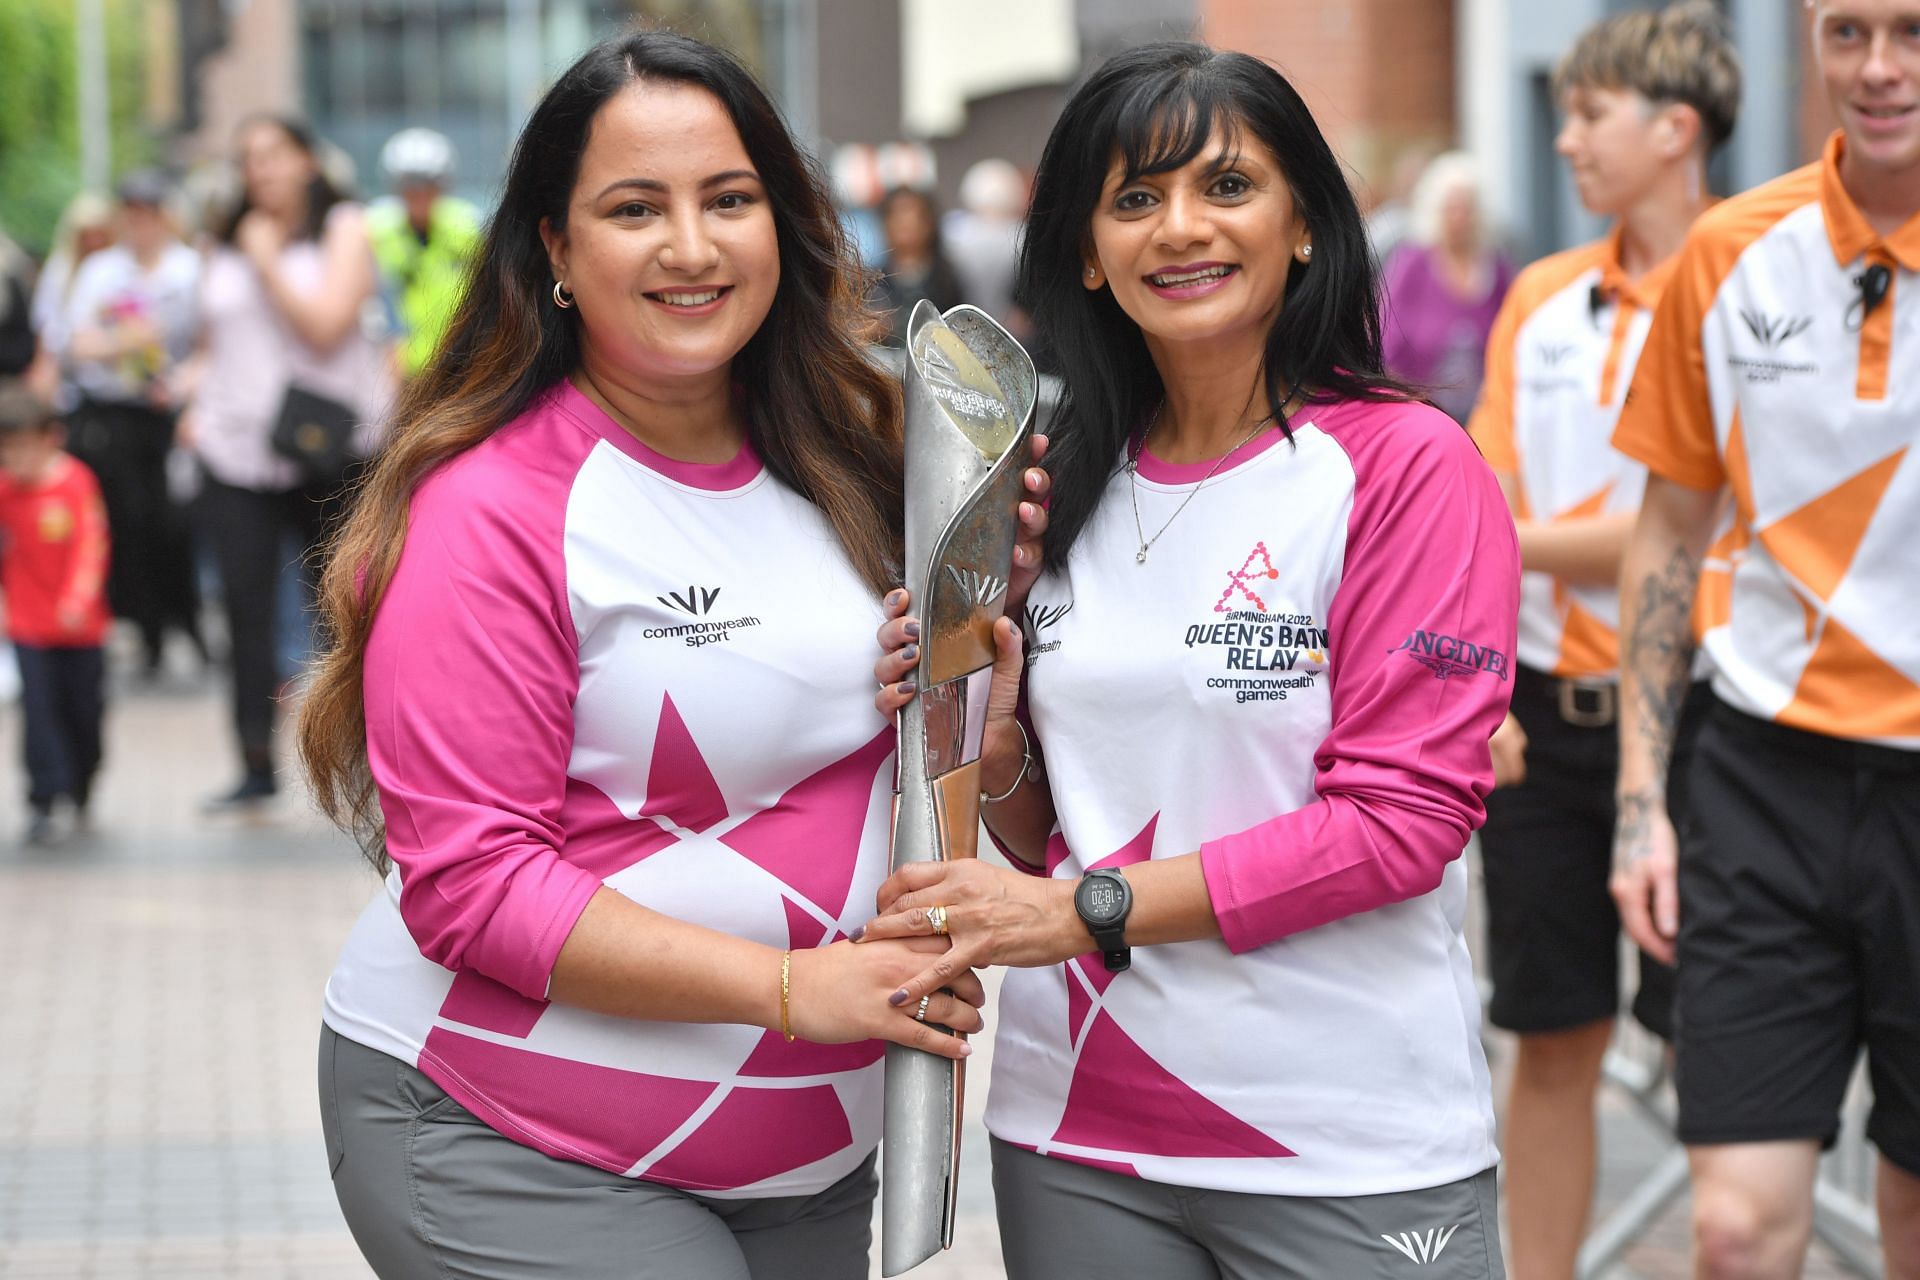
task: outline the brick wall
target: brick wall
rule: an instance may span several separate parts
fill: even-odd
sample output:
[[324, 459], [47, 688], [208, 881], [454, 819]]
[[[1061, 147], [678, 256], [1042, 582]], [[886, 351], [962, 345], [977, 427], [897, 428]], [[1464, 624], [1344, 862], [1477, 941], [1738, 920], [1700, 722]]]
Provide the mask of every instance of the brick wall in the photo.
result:
[[1215, 46], [1240, 50], [1267, 59], [1282, 69], [1302, 94], [1335, 147], [1359, 175], [1363, 188], [1381, 183], [1398, 154], [1410, 147], [1450, 146], [1455, 130], [1454, 50], [1454, 0], [1200, 0], [1200, 36]]

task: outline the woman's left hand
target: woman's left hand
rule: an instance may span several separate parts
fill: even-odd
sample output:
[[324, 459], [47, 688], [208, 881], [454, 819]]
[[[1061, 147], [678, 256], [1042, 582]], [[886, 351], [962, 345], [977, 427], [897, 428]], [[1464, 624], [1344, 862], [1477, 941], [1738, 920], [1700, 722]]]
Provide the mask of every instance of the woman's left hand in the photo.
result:
[[896, 872], [879, 888], [879, 915], [858, 934], [859, 940], [926, 937], [935, 933], [928, 909], [943, 906], [951, 949], [895, 994], [895, 1003], [904, 1003], [947, 986], [960, 972], [993, 964], [1026, 967], [1048, 966], [1096, 949], [1073, 907], [1073, 883], [1032, 876], [968, 857], [950, 861], [909, 864]]

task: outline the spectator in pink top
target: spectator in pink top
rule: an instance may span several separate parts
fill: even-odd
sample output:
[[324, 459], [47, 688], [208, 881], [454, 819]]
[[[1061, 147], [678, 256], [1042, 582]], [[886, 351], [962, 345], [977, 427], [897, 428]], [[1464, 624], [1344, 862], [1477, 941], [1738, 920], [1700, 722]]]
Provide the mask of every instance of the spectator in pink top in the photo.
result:
[[[380, 1277], [652, 1276], [830, 1280], [866, 1274], [886, 1039], [958, 1058], [969, 1050], [887, 1000], [944, 942], [849, 943], [887, 869], [893, 725], [870, 706], [871, 643], [901, 532], [900, 391], [866, 356], [854, 265], [827, 194], [763, 89], [729, 55], [679, 35], [642, 30], [589, 49], [531, 112], [444, 347], [409, 386], [324, 575], [325, 613], [333, 641], [302, 712], [302, 748], [321, 806], [355, 834], [386, 879], [344, 947], [324, 1001], [320, 1096], [335, 1189], [355, 1238]], [[969, 972], [929, 1003], [927, 1019], [976, 1031], [984, 992]], [[1038, 507], [1020, 558], [1031, 580]]]
[[1464, 424], [1476, 402], [1489, 332], [1513, 277], [1511, 262], [1489, 241], [1474, 162], [1462, 152], [1439, 155], [1428, 166], [1413, 190], [1411, 236], [1391, 252], [1384, 265], [1385, 299], [1382, 336], [1385, 365], [1391, 373], [1423, 389], [1448, 414]]

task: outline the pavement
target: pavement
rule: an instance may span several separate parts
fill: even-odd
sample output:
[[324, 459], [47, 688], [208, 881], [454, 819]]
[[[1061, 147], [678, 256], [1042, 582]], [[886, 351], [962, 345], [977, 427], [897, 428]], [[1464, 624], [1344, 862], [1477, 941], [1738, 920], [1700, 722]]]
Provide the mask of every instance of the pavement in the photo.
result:
[[[234, 781], [230, 732], [217, 685], [208, 677], [174, 670], [156, 684], [133, 686], [116, 677], [94, 830], [47, 849], [22, 847], [17, 707], [0, 702], [0, 1038], [0, 1280], [180, 1277], [268, 1280], [363, 1280], [371, 1275], [346, 1232], [329, 1184], [313, 1088], [321, 990], [342, 940], [377, 883], [351, 845], [314, 814], [296, 787], [257, 818], [208, 820], [197, 813], [199, 799]], [[972, 1058], [960, 1223], [954, 1249], [913, 1272], [915, 1280], [1003, 1280], [980, 1117], [991, 1060], [990, 1032]], [[1622, 1097], [1603, 1103], [1601, 1213], [1618, 1204], [1668, 1149], [1664, 1137]], [[1627, 1254], [1617, 1280], [1678, 1280], [1690, 1274], [1683, 1198]], [[1806, 1274], [1819, 1280], [1848, 1275], [1818, 1243]], [[1497, 1070], [1508, 1055], [1498, 1036], [1489, 1040]]]

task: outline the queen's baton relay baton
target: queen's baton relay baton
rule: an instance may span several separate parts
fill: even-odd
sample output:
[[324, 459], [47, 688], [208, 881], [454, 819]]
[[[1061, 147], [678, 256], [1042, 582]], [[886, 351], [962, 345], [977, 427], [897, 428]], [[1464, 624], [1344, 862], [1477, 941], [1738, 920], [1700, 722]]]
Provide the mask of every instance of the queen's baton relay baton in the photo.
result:
[[[922, 625], [921, 655], [913, 677], [921, 693], [901, 711], [892, 865], [975, 856], [979, 818], [981, 746], [994, 656], [992, 625], [1004, 613], [1037, 385], [1033, 363], [1019, 344], [981, 310], [961, 305], [943, 314], [922, 300], [909, 319], [905, 374], [905, 582]], [[882, 1273], [897, 1276], [953, 1242], [964, 1064], [898, 1045], [888, 1046], [882, 1194]]]

